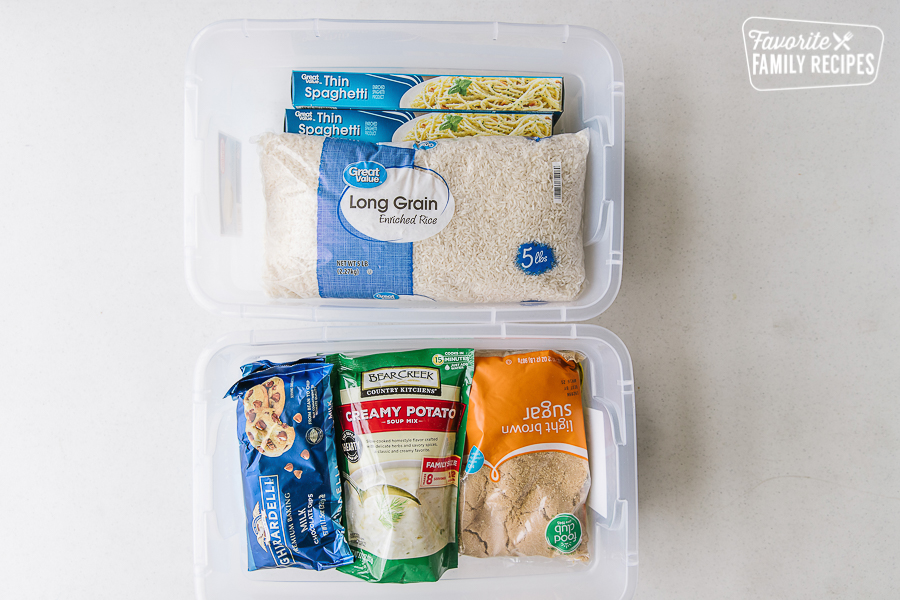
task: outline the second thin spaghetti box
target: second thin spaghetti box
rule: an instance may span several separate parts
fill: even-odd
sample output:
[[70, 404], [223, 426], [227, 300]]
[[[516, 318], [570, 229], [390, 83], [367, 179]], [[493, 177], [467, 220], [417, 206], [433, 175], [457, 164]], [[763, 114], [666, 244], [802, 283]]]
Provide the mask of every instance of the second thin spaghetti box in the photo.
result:
[[284, 128], [286, 133], [334, 137], [377, 143], [382, 142], [414, 142], [484, 135], [514, 135], [536, 137], [546, 137], [552, 135], [553, 115], [541, 113], [495, 113], [438, 112], [416, 113], [408, 111], [392, 111], [312, 108], [304, 109], [286, 109]]
[[309, 107], [390, 110], [403, 109], [417, 111], [559, 113], [563, 111], [563, 77], [427, 75], [332, 72], [292, 71], [292, 105], [297, 108]]

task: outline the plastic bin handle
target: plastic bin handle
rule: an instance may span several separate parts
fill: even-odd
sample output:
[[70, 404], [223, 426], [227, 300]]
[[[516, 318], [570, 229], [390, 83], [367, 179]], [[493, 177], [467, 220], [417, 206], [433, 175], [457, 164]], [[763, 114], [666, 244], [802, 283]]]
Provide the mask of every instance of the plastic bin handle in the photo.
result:
[[603, 239], [606, 235], [616, 202], [623, 202], [624, 196], [624, 139], [622, 138], [624, 130], [624, 87], [622, 82], [613, 82], [611, 89], [612, 111], [612, 120], [608, 122], [603, 118], [600, 123], [603, 140], [602, 178], [603, 184], [603, 199], [598, 222], [594, 228], [585, 234], [585, 245], [591, 245]]
[[590, 462], [589, 466], [591, 479], [591, 486], [587, 501], [588, 506], [604, 518], [608, 518], [608, 497], [606, 463], [605, 410], [591, 408], [587, 408], [586, 422], [591, 424], [586, 430]]

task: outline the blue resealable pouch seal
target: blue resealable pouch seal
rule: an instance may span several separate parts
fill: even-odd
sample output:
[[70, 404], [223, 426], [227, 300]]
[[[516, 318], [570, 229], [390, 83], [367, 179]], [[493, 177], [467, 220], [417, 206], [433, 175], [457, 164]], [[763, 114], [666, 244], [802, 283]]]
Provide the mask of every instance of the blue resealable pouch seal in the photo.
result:
[[322, 570], [350, 564], [353, 560], [341, 523], [342, 500], [334, 435], [333, 405], [330, 381], [333, 366], [316, 357], [280, 364], [264, 360], [242, 366], [242, 377], [226, 394], [236, 401], [237, 433], [240, 446], [243, 490], [247, 520], [248, 570], [288, 567]]

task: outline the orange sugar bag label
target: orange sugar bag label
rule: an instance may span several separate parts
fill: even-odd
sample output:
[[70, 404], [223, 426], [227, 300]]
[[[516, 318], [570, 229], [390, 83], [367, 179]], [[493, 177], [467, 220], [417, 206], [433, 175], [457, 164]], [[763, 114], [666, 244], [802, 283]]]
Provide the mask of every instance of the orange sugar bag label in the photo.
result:
[[560, 452], [588, 460], [581, 395], [581, 375], [577, 362], [567, 360], [554, 351], [539, 351], [530, 353], [496, 357], [477, 357], [468, 410], [466, 448], [468, 455], [465, 473], [478, 473], [483, 468], [488, 469], [491, 481], [500, 481], [500, 466], [515, 457], [538, 452]]

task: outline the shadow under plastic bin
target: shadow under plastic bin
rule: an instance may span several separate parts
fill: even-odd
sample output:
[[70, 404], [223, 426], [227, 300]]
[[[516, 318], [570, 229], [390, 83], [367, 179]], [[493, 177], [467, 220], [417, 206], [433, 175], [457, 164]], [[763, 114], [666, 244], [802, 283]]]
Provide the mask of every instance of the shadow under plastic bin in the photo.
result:
[[[287, 21], [225, 21], [208, 26], [195, 37], [187, 59], [185, 89], [185, 260], [188, 285], [198, 303], [218, 314], [251, 317], [276, 317], [328, 322], [423, 322], [486, 323], [531, 321], [560, 322], [589, 319], [608, 309], [620, 289], [623, 242], [624, 87], [621, 57], [610, 40], [592, 28], [562, 25], [315, 20]], [[272, 300], [265, 295], [262, 284], [265, 208], [257, 150], [249, 139], [265, 131], [282, 131], [284, 110], [291, 105], [290, 76], [292, 69], [409, 73], [563, 75], [565, 88], [565, 109], [553, 132], [572, 133], [588, 127], [592, 138], [585, 184], [584, 238], [587, 281], [581, 295], [572, 302], [471, 304], [401, 300], [356, 300], [334, 299]], [[239, 154], [230, 218], [240, 219], [236, 227], [223, 234], [219, 185], [220, 133], [238, 142]]]
[[[419, 599], [424, 592], [432, 599], [489, 598], [522, 600], [556, 598], [630, 599], [634, 594], [637, 574], [637, 488], [634, 397], [631, 359], [622, 341], [608, 330], [592, 325], [434, 325], [425, 330], [415, 325], [354, 327], [347, 326], [241, 332], [227, 336], [201, 354], [195, 373], [193, 470], [194, 474], [194, 563], [197, 598], [215, 600], [246, 598], [365, 598]], [[222, 398], [239, 375], [241, 365], [263, 358], [282, 362], [318, 353], [341, 352], [355, 354], [398, 351], [430, 347], [469, 347], [496, 350], [572, 350], [581, 352], [585, 357], [583, 393], [592, 484], [588, 500], [590, 563], [571, 567], [545, 559], [514, 563], [508, 559], [480, 559], [462, 556], [458, 569], [448, 571], [437, 584], [382, 585], [365, 582], [334, 570], [319, 572], [291, 568], [247, 572], [247, 542], [234, 402]]]

